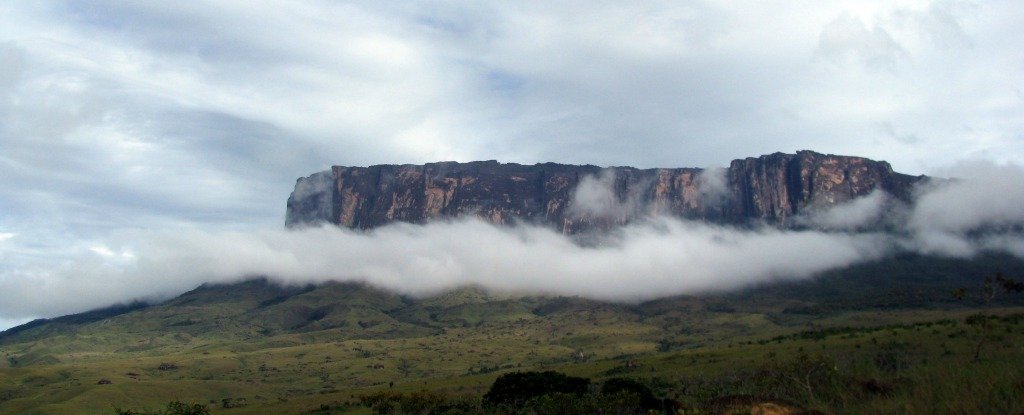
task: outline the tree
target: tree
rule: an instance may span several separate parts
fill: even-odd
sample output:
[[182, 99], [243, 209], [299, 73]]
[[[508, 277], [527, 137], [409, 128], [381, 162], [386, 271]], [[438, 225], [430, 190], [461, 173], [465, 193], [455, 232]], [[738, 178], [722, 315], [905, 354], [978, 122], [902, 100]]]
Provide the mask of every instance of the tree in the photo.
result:
[[210, 415], [209, 409], [206, 405], [198, 403], [188, 403], [177, 401], [172, 401], [168, 403], [165, 411], [135, 410], [124, 410], [114, 407], [115, 415]]
[[643, 409], [652, 410], [658, 409], [662, 406], [660, 402], [654, 395], [653, 391], [644, 384], [635, 380], [626, 378], [611, 378], [604, 382], [601, 389], [601, 394], [609, 396], [626, 393], [636, 395], [639, 400], [640, 405]]
[[401, 358], [398, 363], [396, 367], [401, 373], [402, 371], [403, 376], [408, 377], [412, 369], [412, 365], [406, 358]]
[[[994, 277], [986, 277], [982, 289], [982, 300], [984, 305], [987, 309], [1001, 295], [1024, 292], [1024, 282], [1019, 282], [998, 272]], [[976, 363], [980, 360], [982, 349], [987, 342], [995, 338], [994, 329], [995, 321], [999, 318], [984, 311], [982, 311], [966, 318], [965, 322], [974, 328], [977, 340], [974, 347], [973, 359]], [[954, 297], [959, 300], [963, 300], [966, 295], [966, 288], [961, 288], [953, 292]]]
[[560, 393], [575, 395], [581, 395], [587, 392], [591, 381], [586, 378], [574, 377], [552, 371], [543, 372], [517, 372], [504, 374], [495, 380], [490, 389], [484, 396], [485, 402], [495, 406], [508, 406], [514, 408], [520, 408], [530, 399], [550, 394]]

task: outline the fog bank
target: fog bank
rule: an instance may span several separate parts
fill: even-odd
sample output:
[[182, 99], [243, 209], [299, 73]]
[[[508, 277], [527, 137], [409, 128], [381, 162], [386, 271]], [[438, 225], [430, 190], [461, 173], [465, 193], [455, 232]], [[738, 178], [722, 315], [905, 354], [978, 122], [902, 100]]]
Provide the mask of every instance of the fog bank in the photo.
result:
[[530, 226], [498, 227], [473, 219], [422, 225], [396, 224], [365, 233], [332, 227], [254, 232], [129, 232], [119, 235], [109, 246], [92, 250], [98, 258], [64, 268], [26, 273], [0, 281], [0, 315], [15, 315], [26, 312], [50, 315], [71, 312], [135, 298], [155, 298], [177, 294], [206, 282], [230, 282], [261, 274], [282, 282], [362, 281], [406, 294], [427, 295], [471, 283], [506, 292], [578, 295], [596, 299], [630, 301], [688, 292], [729, 289], [772, 278], [798, 278], [883, 255], [889, 248], [883, 235], [769, 230], [747, 231], [663, 218], [622, 228], [616, 238], [596, 247], [582, 247], [569, 238], [546, 228]]

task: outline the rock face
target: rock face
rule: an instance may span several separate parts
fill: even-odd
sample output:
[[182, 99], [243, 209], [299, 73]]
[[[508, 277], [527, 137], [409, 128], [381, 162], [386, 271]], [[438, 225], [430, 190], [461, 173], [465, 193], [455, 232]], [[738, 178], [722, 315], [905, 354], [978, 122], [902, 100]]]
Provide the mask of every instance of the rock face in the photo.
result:
[[665, 215], [733, 225], [766, 224], [785, 227], [795, 225], [794, 218], [802, 212], [833, 206], [881, 189], [896, 200], [909, 201], [914, 184], [926, 178], [895, 173], [888, 163], [857, 157], [828, 155], [803, 150], [795, 154], [778, 153], [733, 161], [727, 169], [670, 168], [648, 169], [567, 165], [548, 163], [532, 165], [502, 164], [495, 161], [430, 163], [423, 165], [379, 165], [367, 167], [337, 167], [299, 179], [287, 205], [286, 226], [292, 227], [325, 222], [356, 229], [368, 229], [398, 221], [420, 223], [435, 219], [475, 216], [495, 224], [525, 222], [552, 227], [567, 234], [623, 224], [643, 216]]

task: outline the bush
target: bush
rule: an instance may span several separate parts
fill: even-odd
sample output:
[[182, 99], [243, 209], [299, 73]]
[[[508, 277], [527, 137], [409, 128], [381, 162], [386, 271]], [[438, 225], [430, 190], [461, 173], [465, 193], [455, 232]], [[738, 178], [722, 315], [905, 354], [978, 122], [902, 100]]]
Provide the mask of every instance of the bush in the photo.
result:
[[210, 413], [206, 405], [195, 403], [186, 403], [175, 401], [168, 403], [167, 410], [164, 415], [209, 415]]
[[587, 392], [591, 381], [585, 378], [573, 377], [553, 371], [543, 372], [517, 372], [504, 374], [494, 381], [490, 389], [484, 396], [484, 401], [495, 406], [507, 406], [513, 408], [520, 408], [531, 399], [545, 395], [559, 393], [573, 395], [581, 395]]
[[883, 372], [890, 374], [894, 374], [902, 372], [910, 368], [912, 366], [910, 347], [908, 343], [890, 342], [880, 346], [872, 359], [875, 366]]
[[168, 403], [165, 411], [133, 410], [123, 410], [115, 408], [115, 415], [211, 415], [206, 405], [198, 403], [186, 403], [178, 401], [173, 401]]
[[390, 391], [384, 391], [362, 396], [361, 401], [364, 406], [370, 407], [374, 414], [383, 415], [427, 414], [434, 415], [457, 415], [482, 413], [479, 406], [479, 400], [456, 396], [454, 398], [442, 393], [427, 391], [421, 391], [408, 394]]
[[633, 394], [639, 399], [639, 403], [642, 408], [650, 410], [658, 409], [662, 406], [660, 401], [656, 399], [652, 390], [644, 384], [635, 380], [626, 378], [610, 378], [602, 385], [601, 392], [602, 395], [610, 396], [618, 394]]

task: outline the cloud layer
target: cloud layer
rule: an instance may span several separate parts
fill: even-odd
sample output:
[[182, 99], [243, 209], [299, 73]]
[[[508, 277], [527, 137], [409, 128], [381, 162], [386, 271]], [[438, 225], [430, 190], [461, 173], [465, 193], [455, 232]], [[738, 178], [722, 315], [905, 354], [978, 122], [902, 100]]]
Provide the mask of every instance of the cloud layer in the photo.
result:
[[464, 285], [478, 285], [498, 291], [576, 295], [608, 300], [629, 301], [679, 293], [729, 289], [772, 278], [800, 278], [827, 269], [881, 256], [887, 249], [882, 236], [763, 230], [754, 232], [662, 219], [650, 223], [625, 227], [616, 238], [598, 246], [584, 247], [549, 229], [527, 226], [503, 228], [472, 220], [415, 225], [397, 224], [366, 233], [334, 228], [309, 228], [297, 231], [152, 233], [134, 232], [119, 236], [112, 245], [90, 250], [96, 257], [61, 268], [15, 275], [0, 280], [1, 315], [20, 313], [52, 315], [135, 298], [157, 298], [185, 291], [205, 282], [229, 282], [263, 274], [279, 282], [362, 281], [407, 294], [424, 295]]

